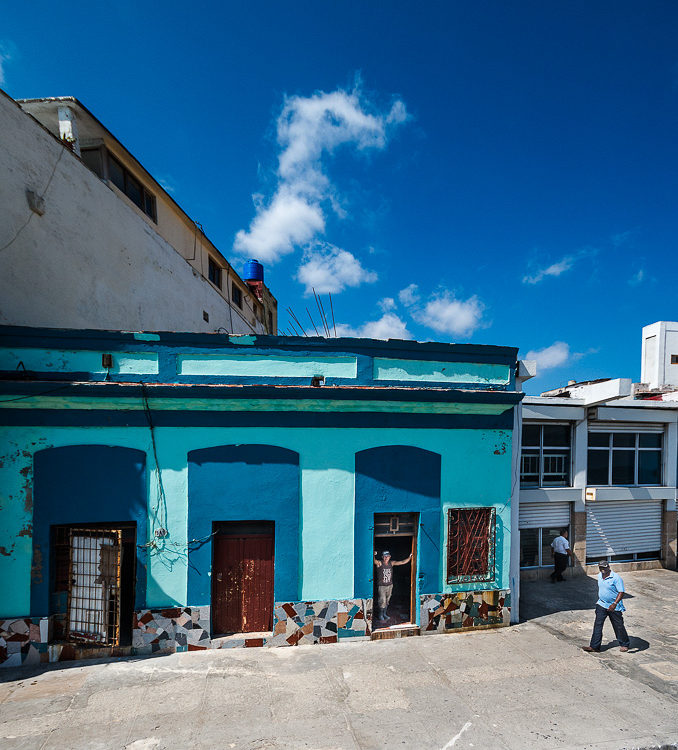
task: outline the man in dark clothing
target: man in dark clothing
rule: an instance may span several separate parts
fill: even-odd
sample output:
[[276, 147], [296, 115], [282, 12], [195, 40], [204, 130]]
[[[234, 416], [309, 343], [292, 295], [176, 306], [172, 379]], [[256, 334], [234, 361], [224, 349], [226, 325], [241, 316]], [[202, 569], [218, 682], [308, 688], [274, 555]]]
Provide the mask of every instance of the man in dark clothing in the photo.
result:
[[391, 597], [393, 589], [393, 567], [410, 563], [412, 556], [411, 552], [407, 559], [400, 561], [391, 561], [391, 556], [389, 550], [382, 551], [382, 561], [378, 560], [376, 550], [374, 553], [374, 564], [377, 569], [376, 573], [377, 577], [378, 591], [378, 614], [377, 619], [383, 621], [387, 619], [387, 610]]
[[573, 558], [573, 554], [568, 539], [568, 532], [567, 528], [562, 528], [551, 544], [552, 556], [554, 560], [554, 571], [550, 576], [553, 583], [564, 580], [562, 573], [567, 569], [568, 563], [568, 556]]

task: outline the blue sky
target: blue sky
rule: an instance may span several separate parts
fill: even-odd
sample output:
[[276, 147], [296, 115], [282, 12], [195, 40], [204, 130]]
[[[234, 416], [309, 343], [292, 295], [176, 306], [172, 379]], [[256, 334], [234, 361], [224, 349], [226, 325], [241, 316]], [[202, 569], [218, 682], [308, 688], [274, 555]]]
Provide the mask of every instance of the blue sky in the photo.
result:
[[287, 325], [286, 307], [316, 309], [307, 287], [333, 291], [335, 316], [344, 333], [518, 346], [523, 357], [536, 352], [542, 374], [526, 386], [533, 393], [567, 382], [609, 376], [640, 377], [641, 327], [657, 320], [678, 318], [675, 290], [678, 219], [678, 5], [674, 2], [361, 2], [101, 3], [71, 2], [66, 10], [40, 1], [5, 5], [0, 33], [1, 86], [14, 98], [76, 95], [172, 193], [239, 270], [242, 256], [262, 257], [269, 287], [279, 299], [281, 328]]

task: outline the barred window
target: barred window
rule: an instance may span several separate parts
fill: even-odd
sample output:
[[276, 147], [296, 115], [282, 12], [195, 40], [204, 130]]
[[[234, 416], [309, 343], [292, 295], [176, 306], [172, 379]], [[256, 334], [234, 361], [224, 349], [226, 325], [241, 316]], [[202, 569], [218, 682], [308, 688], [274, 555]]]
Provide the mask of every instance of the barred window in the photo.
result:
[[557, 424], [540, 425], [527, 423], [523, 425], [521, 459], [521, 487], [543, 487], [570, 486], [571, 482], [571, 430], [569, 425]]
[[453, 508], [448, 511], [447, 583], [474, 582], [485, 582], [494, 580], [496, 510], [493, 506], [481, 508]]

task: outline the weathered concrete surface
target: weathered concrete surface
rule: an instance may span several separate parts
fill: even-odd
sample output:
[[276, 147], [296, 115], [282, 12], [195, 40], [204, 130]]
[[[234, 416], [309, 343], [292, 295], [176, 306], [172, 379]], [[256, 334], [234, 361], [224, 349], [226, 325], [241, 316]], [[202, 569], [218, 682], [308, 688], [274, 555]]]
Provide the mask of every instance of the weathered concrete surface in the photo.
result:
[[[678, 572], [664, 569], [620, 573], [627, 592], [624, 602], [626, 608], [625, 623], [631, 642], [630, 653], [634, 658], [622, 659], [610, 623], [606, 623], [603, 634], [602, 653], [596, 656], [606, 667], [678, 700]], [[556, 584], [545, 581], [528, 582], [521, 587], [521, 618], [542, 627], [562, 639], [578, 645], [588, 645], [592, 630], [597, 589], [596, 576], [567, 578], [565, 582]]]
[[[626, 584], [636, 598], [627, 600], [629, 633], [644, 650], [622, 654], [615, 648], [593, 657], [579, 650], [590, 634], [592, 598], [591, 579], [579, 578], [559, 586], [540, 582], [525, 585], [524, 614], [534, 613], [540, 601], [549, 613], [511, 628], [472, 633], [297, 648], [231, 650], [187, 653], [131, 661], [47, 666], [42, 670], [0, 670], [0, 748], [127, 748], [131, 750], [159, 750], [163, 748], [311, 748], [315, 750], [393, 748], [599, 748], [603, 750], [658, 747], [678, 743], [677, 636], [675, 607], [678, 596], [678, 573], [652, 571], [626, 575]], [[583, 609], [562, 609], [573, 601]]]

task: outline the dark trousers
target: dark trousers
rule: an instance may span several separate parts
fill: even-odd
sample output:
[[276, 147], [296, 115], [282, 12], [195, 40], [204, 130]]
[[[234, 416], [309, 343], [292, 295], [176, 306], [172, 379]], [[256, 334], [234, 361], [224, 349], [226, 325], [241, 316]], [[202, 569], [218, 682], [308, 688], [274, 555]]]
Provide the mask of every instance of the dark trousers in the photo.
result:
[[568, 554], [554, 553], [554, 558], [555, 568], [553, 573], [551, 574], [551, 578], [557, 581], [563, 581], [564, 579], [562, 574], [566, 569], [568, 565]]
[[596, 603], [594, 628], [590, 643], [590, 647], [596, 649], [601, 648], [603, 627], [606, 618], [609, 617], [613, 627], [618, 642], [620, 646], [629, 646], [629, 637], [625, 628], [623, 618], [622, 612], [614, 610], [612, 612]]

